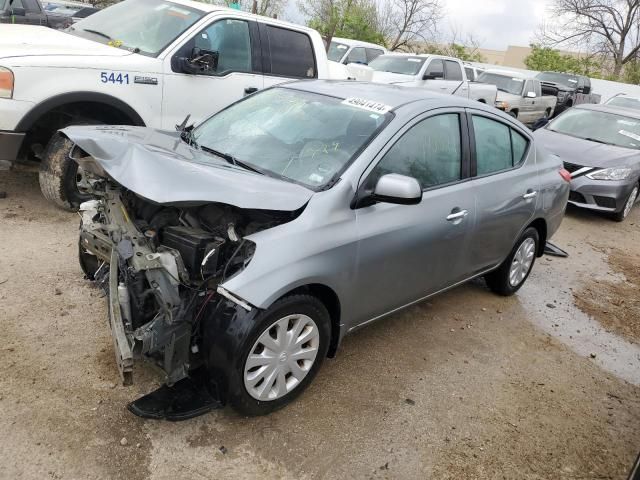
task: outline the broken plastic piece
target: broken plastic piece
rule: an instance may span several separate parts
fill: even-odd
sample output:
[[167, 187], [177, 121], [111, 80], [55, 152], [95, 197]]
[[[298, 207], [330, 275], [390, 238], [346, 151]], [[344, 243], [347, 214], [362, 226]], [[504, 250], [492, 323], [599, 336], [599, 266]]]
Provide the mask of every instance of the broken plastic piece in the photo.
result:
[[156, 390], [132, 402], [128, 406], [129, 411], [142, 418], [159, 419], [165, 419], [169, 421], [181, 421], [196, 417], [215, 409], [222, 408], [223, 404], [219, 398], [211, 392], [213, 386], [207, 381], [206, 374], [194, 371], [191, 376], [181, 380], [170, 387], [165, 384]]
[[566, 258], [570, 255], [565, 251], [561, 249], [553, 244], [549, 242], [546, 242], [544, 252], [544, 254], [560, 257]]

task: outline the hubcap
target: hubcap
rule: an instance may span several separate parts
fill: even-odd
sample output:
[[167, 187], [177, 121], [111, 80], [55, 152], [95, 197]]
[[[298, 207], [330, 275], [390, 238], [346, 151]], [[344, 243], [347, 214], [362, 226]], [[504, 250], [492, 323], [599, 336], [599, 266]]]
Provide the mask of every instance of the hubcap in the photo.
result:
[[627, 217], [631, 210], [638, 194], [638, 187], [636, 186], [631, 193], [625, 205], [623, 213], [625, 219]]
[[526, 277], [532, 265], [535, 253], [535, 241], [531, 238], [526, 238], [521, 244], [517, 250], [512, 262], [509, 277], [510, 286], [514, 287], [518, 286]]
[[253, 346], [246, 360], [244, 371], [244, 382], [246, 390], [253, 398], [263, 401], [270, 401], [280, 398], [295, 389], [308, 374], [315, 362], [319, 347], [320, 336], [318, 328], [314, 321], [308, 316], [300, 314], [294, 314], [279, 319], [263, 332]]

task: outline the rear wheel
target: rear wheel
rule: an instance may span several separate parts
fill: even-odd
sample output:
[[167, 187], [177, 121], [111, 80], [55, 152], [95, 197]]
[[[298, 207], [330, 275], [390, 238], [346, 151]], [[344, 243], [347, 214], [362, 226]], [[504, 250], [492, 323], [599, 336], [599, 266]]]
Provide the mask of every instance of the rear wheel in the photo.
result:
[[532, 227], [528, 227], [523, 233], [507, 258], [499, 268], [485, 275], [485, 280], [489, 288], [494, 292], [504, 296], [508, 296], [513, 294], [520, 289], [528, 277], [534, 264], [539, 243], [539, 235], [537, 230]]
[[629, 214], [638, 196], [639, 192], [639, 187], [640, 186], [636, 185], [630, 194], [625, 203], [623, 208], [618, 212], [614, 213], [612, 217], [615, 221], [621, 222], [625, 220]]
[[74, 148], [74, 143], [57, 131], [50, 140], [45, 150], [40, 168], [39, 177], [40, 188], [45, 198], [60, 207], [67, 210], [78, 210], [79, 204], [92, 198], [87, 189], [88, 185], [86, 175], [78, 163], [68, 158]]

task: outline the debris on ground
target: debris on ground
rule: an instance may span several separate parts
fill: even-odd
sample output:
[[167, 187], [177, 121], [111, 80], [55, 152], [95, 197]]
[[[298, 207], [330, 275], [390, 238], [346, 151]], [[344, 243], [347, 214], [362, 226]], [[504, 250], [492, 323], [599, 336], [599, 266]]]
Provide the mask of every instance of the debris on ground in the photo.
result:
[[126, 437], [123, 437], [120, 441], [120, 445], [125, 446], [128, 444], [128, 441]]

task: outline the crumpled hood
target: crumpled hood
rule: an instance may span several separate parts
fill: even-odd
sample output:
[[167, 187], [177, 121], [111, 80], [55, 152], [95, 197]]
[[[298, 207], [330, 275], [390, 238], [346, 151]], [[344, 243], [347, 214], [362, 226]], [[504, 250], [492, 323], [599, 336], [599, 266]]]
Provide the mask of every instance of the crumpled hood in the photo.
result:
[[180, 139], [179, 133], [140, 127], [117, 126], [95, 126], [91, 127], [68, 127], [61, 132], [92, 157], [80, 160], [82, 167], [103, 177], [109, 177], [140, 196], [160, 204], [217, 202], [229, 204], [240, 208], [293, 211], [303, 207], [315, 192], [302, 186], [246, 170], [230, 164], [222, 159], [193, 148]]
[[46, 27], [40, 26], [5, 24], [0, 27], [0, 59], [4, 58], [34, 56], [69, 55], [104, 56], [124, 56], [132, 54], [127, 51], [82, 38]]
[[373, 71], [371, 79], [372, 82], [377, 83], [389, 84], [398, 83], [406, 83], [416, 81], [415, 76], [381, 71]]
[[546, 129], [538, 129], [534, 133], [537, 142], [550, 152], [559, 156], [563, 161], [583, 166], [604, 168], [608, 167], [629, 166], [640, 168], [640, 151], [590, 141], [562, 134]]

